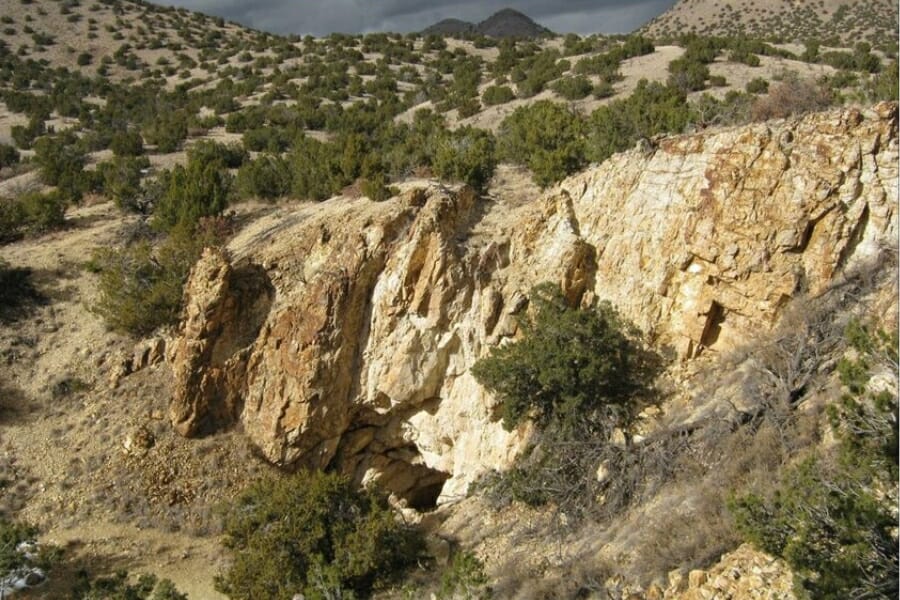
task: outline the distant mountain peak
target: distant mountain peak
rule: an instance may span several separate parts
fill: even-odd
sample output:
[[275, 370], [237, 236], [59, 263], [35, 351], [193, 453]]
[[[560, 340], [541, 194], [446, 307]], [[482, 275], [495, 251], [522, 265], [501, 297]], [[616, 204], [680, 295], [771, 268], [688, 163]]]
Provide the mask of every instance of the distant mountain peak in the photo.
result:
[[479, 23], [475, 24], [452, 18], [444, 19], [423, 30], [423, 34], [456, 35], [473, 32], [492, 37], [509, 37], [532, 38], [553, 35], [550, 30], [540, 25], [523, 13], [511, 8], [503, 8]]

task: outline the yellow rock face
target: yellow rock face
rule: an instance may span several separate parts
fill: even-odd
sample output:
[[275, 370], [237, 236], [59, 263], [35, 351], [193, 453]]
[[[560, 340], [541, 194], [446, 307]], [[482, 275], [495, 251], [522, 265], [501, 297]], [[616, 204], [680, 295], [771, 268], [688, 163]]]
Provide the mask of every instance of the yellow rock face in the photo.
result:
[[527, 430], [507, 432], [500, 427], [493, 400], [473, 379], [468, 370], [492, 346], [516, 334], [516, 315], [526, 309], [529, 289], [543, 281], [558, 282], [572, 303], [592, 298], [608, 300], [660, 345], [672, 347], [683, 360], [728, 348], [777, 322], [782, 306], [799, 294], [816, 294], [838, 280], [845, 271], [874, 260], [897, 237], [897, 106], [885, 103], [865, 111], [851, 109], [666, 139], [653, 148], [626, 152], [565, 181], [526, 204], [476, 198], [469, 190], [447, 189], [432, 182], [406, 183], [402, 195], [385, 202], [339, 198], [270, 215], [246, 227], [223, 253], [209, 253], [197, 264], [187, 289], [187, 315], [169, 356], [177, 380], [171, 418], [183, 435], [239, 424], [268, 459], [283, 466], [338, 466], [361, 480], [378, 480], [414, 505], [452, 499], [483, 471], [508, 465], [527, 437]]

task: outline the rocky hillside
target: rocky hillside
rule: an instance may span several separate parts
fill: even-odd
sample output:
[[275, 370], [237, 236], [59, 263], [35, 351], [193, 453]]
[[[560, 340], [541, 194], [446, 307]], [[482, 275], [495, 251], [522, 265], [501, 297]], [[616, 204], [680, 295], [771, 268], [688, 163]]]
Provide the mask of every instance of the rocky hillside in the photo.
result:
[[675, 36], [690, 32], [705, 35], [748, 35], [769, 38], [778, 37], [788, 42], [814, 39], [828, 40], [831, 45], [845, 44], [852, 45], [859, 41], [866, 41], [876, 46], [897, 45], [898, 9], [897, 3], [890, 0], [874, 0], [870, 2], [855, 2], [844, 0], [824, 0], [820, 2], [808, 2], [800, 0], [770, 0], [762, 1], [740, 0], [728, 2], [717, 0], [679, 0], [673, 7], [640, 29], [651, 36]]
[[507, 466], [528, 433], [524, 428], [507, 434], [498, 424], [493, 399], [471, 377], [469, 367], [492, 346], [517, 334], [517, 316], [526, 308], [529, 289], [544, 280], [559, 284], [573, 303], [589, 296], [611, 301], [659, 346], [671, 348], [682, 360], [728, 351], [775, 322], [792, 297], [820, 294], [855, 265], [876, 259], [897, 233], [897, 107], [884, 103], [871, 111], [845, 110], [804, 118], [663, 140], [658, 146], [631, 151], [567, 180], [533, 202], [512, 207], [501, 198], [481, 200], [468, 191], [410, 182], [400, 196], [381, 204], [341, 198], [257, 221], [232, 240], [226, 253], [209, 252], [200, 260], [187, 289], [187, 315], [170, 357], [176, 380], [170, 418], [185, 436], [241, 426], [265, 456], [277, 465], [336, 466], [363, 481], [376, 480], [417, 507], [457, 499], [482, 471]]
[[[495, 597], [741, 597], [753, 588], [782, 598], [791, 578], [783, 549], [740, 531], [730, 498], [776, 498], [798, 465], [821, 453], [824, 471], [834, 475], [844, 426], [833, 421], [851, 391], [873, 406], [896, 404], [896, 354], [871, 358], [875, 327], [897, 328], [896, 246], [898, 157], [896, 60], [890, 48], [836, 48], [706, 37], [578, 36], [520, 40], [381, 33], [300, 38], [271, 35], [187, 11], [125, 0], [0, 0], [0, 517], [38, 526], [42, 540], [67, 549], [38, 598], [68, 598], [81, 567], [98, 576], [121, 568], [169, 577], [192, 598], [224, 598], [212, 580], [235, 564], [233, 548], [223, 548], [221, 511], [254, 484], [261, 499], [306, 466], [334, 470], [391, 492], [393, 511], [428, 535], [418, 568], [383, 597], [430, 597], [443, 577], [491, 583]], [[505, 429], [507, 400], [472, 372], [476, 362], [527, 338], [541, 299], [532, 290], [544, 281], [564, 295], [556, 303], [581, 318], [607, 300], [622, 314], [612, 321], [665, 366], [640, 371], [647, 396], [625, 398], [624, 411], [560, 444], [536, 408]], [[884, 504], [882, 480], [863, 470], [823, 482], [859, 482], [847, 496]], [[578, 477], [577, 488], [530, 468], [579, 454], [579, 460], [543, 470]], [[505, 11], [488, 23], [500, 34], [527, 17]], [[895, 512], [875, 532], [896, 548]], [[604, 364], [609, 354], [592, 345], [589, 363]], [[828, 567], [797, 575], [814, 585]], [[539, 492], [517, 496], [508, 481]], [[386, 555], [364, 535], [368, 555]], [[13, 526], [0, 518], [0, 539]]]

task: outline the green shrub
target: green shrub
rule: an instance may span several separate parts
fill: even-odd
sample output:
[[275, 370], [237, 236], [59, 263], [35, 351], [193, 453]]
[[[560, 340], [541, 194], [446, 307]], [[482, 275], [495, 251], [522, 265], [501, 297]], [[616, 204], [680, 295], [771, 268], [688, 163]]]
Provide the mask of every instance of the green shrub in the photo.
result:
[[266, 119], [266, 115], [262, 107], [251, 107], [231, 114], [226, 118], [225, 127], [227, 132], [232, 133], [241, 133], [249, 129], [253, 129], [263, 127]]
[[475, 378], [500, 399], [504, 426], [509, 431], [525, 419], [533, 418], [547, 424], [558, 413], [565, 415], [597, 412], [614, 417], [617, 423], [627, 425], [651, 388], [658, 363], [640, 340], [638, 331], [622, 319], [610, 304], [602, 303], [581, 308], [571, 306], [556, 286], [543, 284], [532, 290], [529, 314], [520, 321], [522, 336], [513, 343], [493, 348], [489, 356], [478, 361], [471, 370]]
[[595, 110], [587, 122], [586, 158], [593, 162], [602, 162], [613, 154], [630, 148], [641, 138], [650, 138], [661, 133], [677, 133], [682, 131], [693, 117], [685, 95], [681, 90], [655, 82], [650, 83], [645, 80], [641, 80], [632, 95], [626, 98], [615, 100]]
[[58, 186], [77, 179], [86, 162], [85, 152], [78, 145], [76, 136], [67, 133], [54, 136], [45, 136], [38, 139], [34, 145], [35, 154], [34, 161], [39, 168], [41, 181], [47, 185]]
[[92, 55], [86, 52], [82, 52], [77, 57], [76, 61], [79, 66], [86, 66], [92, 63]]
[[515, 98], [515, 95], [511, 88], [507, 86], [492, 85], [485, 89], [484, 93], [482, 95], [482, 102], [487, 106], [492, 106], [502, 104], [509, 102]]
[[[4, 260], [0, 258], [0, 323], [9, 323], [14, 322], [30, 314], [31, 308], [46, 301], [46, 297], [39, 292], [32, 281], [32, 269], [11, 266]], [[10, 408], [9, 404], [0, 403], [0, 413]], [[9, 391], [0, 384], [0, 398]], [[0, 243], [4, 242], [4, 232], [0, 229]], [[0, 539], [4, 534], [0, 533]]]
[[900, 97], [900, 76], [897, 75], [900, 70], [897, 60], [893, 60], [888, 66], [879, 73], [872, 77], [867, 87], [868, 96], [871, 101], [892, 101], [897, 102]]
[[457, 104], [458, 115], [461, 120], [475, 115], [482, 109], [481, 105], [477, 98], [468, 98], [461, 101]]
[[77, 573], [74, 587], [70, 597], [75, 600], [187, 600], [187, 595], [179, 592], [172, 582], [167, 579], [158, 580], [153, 574], [143, 574], [138, 577], [135, 583], [129, 583], [129, 574], [125, 571], [120, 571], [111, 576], [91, 578], [87, 572], [82, 570]]
[[284, 151], [289, 147], [292, 136], [284, 129], [268, 126], [259, 128], [251, 129], [246, 130], [243, 134], [243, 142], [244, 146], [247, 150], [260, 152], [265, 151], [275, 153], [279, 153]]
[[593, 95], [598, 99], [602, 99], [611, 97], [615, 94], [615, 90], [613, 84], [609, 81], [604, 79], [595, 86], [593, 90]]
[[668, 85], [676, 88], [685, 93], [701, 90], [706, 87], [706, 82], [710, 76], [709, 68], [705, 63], [695, 60], [691, 60], [684, 58], [671, 61], [668, 68], [670, 74], [668, 80]]
[[564, 98], [570, 100], [578, 100], [584, 98], [591, 93], [593, 89], [593, 85], [589, 79], [582, 75], [571, 77], [565, 77], [558, 80], [553, 84], [552, 89], [558, 94]]
[[385, 201], [398, 193], [397, 188], [389, 186], [387, 178], [383, 173], [377, 173], [360, 180], [360, 190], [362, 194], [371, 200], [377, 202]]
[[732, 51], [729, 55], [728, 61], [741, 63], [753, 67], [758, 67], [761, 63], [760, 59], [755, 53], [736, 51]]
[[36, 539], [38, 531], [35, 527], [21, 522], [10, 521], [5, 518], [0, 518], [0, 580], [4, 584], [2, 589], [6, 592], [10, 592], [10, 577], [14, 580], [38, 570], [45, 573], [57, 563], [60, 557], [60, 550], [52, 546], [42, 545], [36, 545]]
[[458, 598], [463, 598], [467, 600], [479, 600], [491, 598], [491, 589], [487, 587], [488, 579], [485, 573], [483, 563], [471, 552], [456, 552], [452, 561], [441, 575], [440, 588], [438, 595], [439, 600], [454, 600]]
[[9, 145], [0, 143], [0, 169], [14, 165], [18, 163], [20, 159], [20, 154], [14, 147]]
[[185, 166], [178, 165], [170, 172], [163, 173], [160, 177], [162, 192], [153, 214], [153, 225], [157, 230], [168, 231], [178, 227], [192, 227], [203, 217], [218, 215], [224, 210], [228, 203], [233, 179], [220, 160], [205, 161], [193, 159]]
[[235, 186], [237, 197], [242, 199], [257, 198], [272, 200], [285, 196], [291, 192], [291, 173], [288, 162], [279, 156], [265, 153], [253, 160], [244, 164], [238, 171], [235, 181]]
[[[573, 527], [589, 514], [614, 514], [627, 506], [640, 489], [640, 466], [645, 447], [636, 448], [631, 442], [630, 427], [639, 408], [653, 399], [655, 379], [662, 369], [662, 358], [644, 345], [635, 329], [623, 321], [607, 303], [579, 308], [571, 307], [555, 287], [544, 283], [533, 291], [531, 313], [522, 321], [523, 335], [514, 343], [495, 349], [473, 367], [472, 375], [498, 396], [506, 429], [529, 417], [541, 425], [529, 446], [509, 471], [485, 475], [477, 484], [496, 507], [514, 500], [537, 506], [553, 503]], [[624, 446], [610, 442], [616, 427], [626, 436]], [[612, 477], [600, 481], [595, 474], [603, 463]]]
[[27, 125], [15, 125], [11, 127], [11, 136], [17, 147], [24, 149], [30, 149], [35, 140], [47, 132], [43, 116], [31, 116]]
[[416, 562], [422, 547], [421, 537], [415, 531], [399, 522], [382, 497], [371, 491], [357, 491], [349, 481], [337, 475], [318, 472], [301, 472], [293, 476], [258, 482], [242, 493], [226, 513], [224, 520], [225, 545], [232, 553], [232, 564], [216, 581], [216, 588], [236, 600], [264, 598], [289, 600], [300, 592], [308, 598], [328, 598], [347, 597], [347, 593], [363, 596], [395, 580]]
[[288, 159], [292, 174], [291, 192], [293, 196], [302, 199], [322, 200], [331, 196], [342, 188], [346, 184], [341, 167], [341, 158], [338, 148], [333, 144], [321, 142], [315, 139], [306, 137], [296, 140]]
[[435, 174], [442, 179], [462, 181], [477, 190], [484, 190], [493, 174], [497, 162], [495, 154], [495, 140], [490, 132], [470, 127], [463, 127], [442, 136], [437, 144], [433, 165]]
[[768, 92], [769, 86], [769, 82], [762, 78], [755, 78], [746, 84], [746, 91], [751, 94], [764, 94]]
[[27, 524], [9, 521], [5, 519], [0, 519], [0, 574], [5, 575], [20, 568], [29, 566], [31, 562], [27, 557], [24, 552], [17, 548], [24, 542], [33, 542], [37, 535], [37, 529]]
[[215, 162], [220, 163], [224, 168], [231, 169], [236, 169], [241, 167], [249, 158], [248, 152], [238, 143], [223, 144], [207, 140], [201, 140], [192, 145], [187, 152], [188, 160], [194, 162], [205, 165]]
[[9, 240], [24, 234], [38, 234], [62, 227], [65, 221], [64, 217], [67, 203], [65, 198], [57, 191], [46, 192], [32, 191], [20, 195], [13, 199], [0, 199], [0, 240]]
[[109, 149], [117, 156], [138, 156], [144, 154], [143, 140], [139, 132], [132, 129], [126, 129], [114, 132], [110, 140]]
[[91, 267], [99, 273], [98, 297], [91, 309], [102, 317], [112, 329], [139, 336], [148, 334], [161, 326], [176, 323], [181, 307], [183, 287], [192, 268], [204, 247], [221, 244], [222, 238], [213, 221], [208, 226], [192, 229], [182, 227], [176, 228], [156, 250], [147, 240], [122, 248], [101, 248], [96, 251], [91, 260]]
[[149, 160], [145, 157], [121, 156], [99, 164], [97, 170], [102, 180], [102, 191], [106, 196], [114, 201], [120, 209], [139, 212], [142, 208], [141, 203], [142, 190], [141, 186], [142, 172], [150, 166]]
[[498, 135], [498, 148], [500, 156], [512, 162], [526, 165], [532, 171], [535, 181], [543, 187], [556, 182], [584, 166], [584, 124], [580, 117], [565, 107], [551, 101], [543, 100], [518, 109], [501, 123]]
[[143, 137], [147, 143], [156, 146], [156, 151], [162, 153], [175, 152], [187, 137], [188, 132], [186, 115], [181, 111], [171, 111], [160, 114], [150, 123], [145, 126], [142, 131]]

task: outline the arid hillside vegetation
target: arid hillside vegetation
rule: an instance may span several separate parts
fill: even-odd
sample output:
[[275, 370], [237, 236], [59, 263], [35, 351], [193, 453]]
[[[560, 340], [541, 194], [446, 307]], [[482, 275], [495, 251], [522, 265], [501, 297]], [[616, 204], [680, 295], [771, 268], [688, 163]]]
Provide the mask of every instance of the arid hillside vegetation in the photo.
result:
[[896, 250], [885, 241], [895, 234], [898, 73], [895, 7], [882, 3], [722, 3], [688, 0], [632, 35], [491, 36], [465, 26], [456, 33], [278, 36], [193, 12], [133, 0], [0, 0], [0, 514], [0, 597], [17, 584], [36, 598], [179, 600], [183, 598], [419, 598], [692, 597], [723, 592], [717, 573], [744, 573], [735, 586], [805, 590], [814, 597], [896, 597], [896, 351]]
[[641, 28], [647, 35], [665, 37], [689, 32], [701, 35], [745, 35], [786, 42], [804, 42], [816, 39], [826, 45], [850, 45], [863, 40], [877, 47], [897, 47], [898, 9], [897, 3], [890, 0], [873, 0], [865, 3], [845, 0], [761, 0], [678, 0], [673, 7]]

